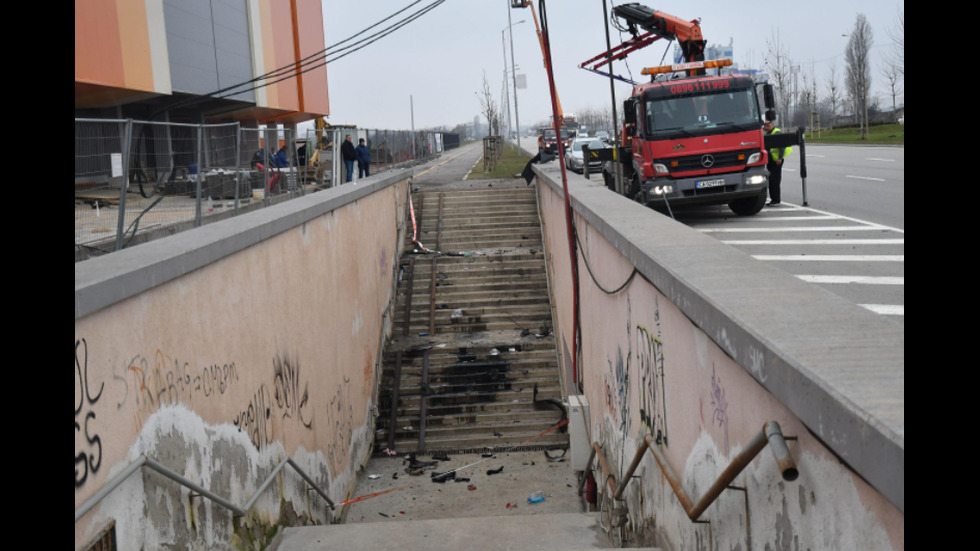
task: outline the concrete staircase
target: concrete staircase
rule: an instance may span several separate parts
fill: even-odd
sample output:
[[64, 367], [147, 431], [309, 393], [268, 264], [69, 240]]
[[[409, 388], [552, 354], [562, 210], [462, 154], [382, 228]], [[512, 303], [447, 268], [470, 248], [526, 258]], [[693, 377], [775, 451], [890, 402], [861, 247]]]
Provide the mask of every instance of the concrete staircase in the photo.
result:
[[[419, 240], [430, 249], [444, 254], [409, 254], [403, 259], [394, 337], [386, 348], [375, 449], [395, 448], [397, 457], [375, 457], [368, 466], [369, 472], [384, 473], [376, 480], [361, 480], [357, 496], [393, 487], [391, 472], [404, 473], [405, 454], [496, 452], [487, 464], [461, 471], [461, 476], [472, 476], [478, 491], [452, 483], [434, 484], [426, 474], [406, 483], [409, 488], [352, 505], [354, 513], [347, 524], [284, 528], [269, 548], [274, 551], [352, 549], [394, 549], [440, 551], [486, 551], [511, 550], [576, 551], [616, 548], [599, 526], [597, 513], [569, 512], [569, 501], [576, 502], [570, 510], [581, 511], [581, 499], [575, 492], [575, 476], [567, 462], [550, 464], [532, 450], [568, 448], [567, 433], [552, 429], [564, 415], [548, 400], [562, 401], [547, 282], [534, 189], [503, 189], [483, 191], [428, 192], [414, 197], [420, 226]], [[546, 489], [550, 497], [541, 505], [502, 506], [515, 495], [520, 500], [535, 488]], [[454, 455], [446, 469], [482, 456]], [[506, 464], [506, 474], [482, 476], [482, 470]], [[451, 518], [434, 518], [447, 508]], [[559, 473], [568, 468], [567, 482]]]
[[401, 454], [416, 452], [471, 452], [488, 448], [543, 449], [568, 447], [567, 435], [559, 429], [540, 435], [562, 419], [562, 412], [550, 402], [562, 400], [542, 240], [534, 189], [487, 189], [478, 191], [430, 191], [413, 196], [420, 242], [433, 253], [420, 254], [409, 244], [410, 253], [402, 257], [393, 337], [385, 352], [375, 450], [390, 448]]

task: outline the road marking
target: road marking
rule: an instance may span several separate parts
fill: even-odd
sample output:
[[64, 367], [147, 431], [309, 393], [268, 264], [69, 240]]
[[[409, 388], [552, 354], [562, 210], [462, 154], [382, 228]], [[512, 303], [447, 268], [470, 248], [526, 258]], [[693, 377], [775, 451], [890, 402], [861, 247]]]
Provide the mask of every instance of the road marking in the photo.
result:
[[867, 304], [860, 304], [858, 305], [879, 314], [886, 315], [893, 315], [904, 316], [904, 305], [889, 305]]
[[871, 177], [867, 177], [854, 175], [845, 175], [845, 178], [857, 179], [862, 180], [870, 181], [885, 182], [886, 180], [882, 178]]
[[[856, 218], [820, 210], [815, 208], [802, 206], [784, 202], [782, 208], [776, 207], [781, 210], [787, 210], [787, 206], [792, 210], [805, 210], [811, 212], [854, 222], [860, 224], [869, 224], [900, 233], [904, 233], [904, 229], [872, 223], [867, 221]], [[765, 212], [772, 212], [770, 209]]]
[[875, 158], [871, 157], [873, 158], [866, 158], [866, 160], [871, 161], [894, 162], [895, 160], [896, 159], [882, 158]]
[[811, 283], [834, 284], [853, 284], [851, 283], [874, 285], [904, 285], [904, 277], [882, 276], [836, 276], [814, 275], [797, 275], [798, 278]]
[[780, 232], [808, 232], [831, 231], [866, 231], [873, 230], [878, 231], [887, 230], [888, 228], [881, 226], [871, 226], [862, 225], [858, 226], [826, 226], [822, 227], [818, 226], [810, 227], [784, 227], [776, 228], [772, 227], [740, 228], [706, 228], [699, 230], [705, 233], [723, 233], [758, 232], [770, 232], [777, 230]]
[[720, 241], [723, 243], [731, 245], [833, 245], [837, 244], [842, 245], [904, 245], [904, 239], [841, 239], [837, 240], [829, 239], [814, 239], [812, 240], [736, 240]]
[[799, 254], [797, 255], [753, 255], [753, 258], [764, 261], [809, 261], [832, 262], [904, 262], [904, 255], [811, 255]]

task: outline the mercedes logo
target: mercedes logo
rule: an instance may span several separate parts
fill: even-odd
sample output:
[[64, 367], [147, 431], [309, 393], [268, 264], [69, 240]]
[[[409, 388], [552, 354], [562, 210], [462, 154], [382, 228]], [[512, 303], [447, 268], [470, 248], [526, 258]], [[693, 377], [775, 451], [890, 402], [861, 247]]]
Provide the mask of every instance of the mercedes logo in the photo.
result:
[[701, 162], [702, 166], [706, 168], [710, 168], [714, 165], [715, 161], [713, 155], [709, 154], [702, 155]]

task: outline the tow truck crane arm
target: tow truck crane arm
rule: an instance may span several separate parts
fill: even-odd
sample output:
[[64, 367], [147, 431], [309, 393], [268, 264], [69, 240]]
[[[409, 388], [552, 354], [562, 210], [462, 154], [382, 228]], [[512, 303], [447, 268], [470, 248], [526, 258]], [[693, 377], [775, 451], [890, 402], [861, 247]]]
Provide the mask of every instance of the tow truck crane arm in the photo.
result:
[[[666, 13], [658, 11], [637, 3], [631, 3], [613, 7], [613, 15], [624, 21], [632, 37], [621, 44], [580, 64], [580, 68], [606, 76], [610, 76], [632, 84], [638, 83], [598, 70], [611, 61], [622, 59], [634, 51], [641, 49], [662, 38], [677, 40], [681, 47], [686, 62], [703, 61], [706, 42], [701, 32], [700, 19], [686, 21]], [[639, 29], [644, 29], [645, 33], [641, 34]]]

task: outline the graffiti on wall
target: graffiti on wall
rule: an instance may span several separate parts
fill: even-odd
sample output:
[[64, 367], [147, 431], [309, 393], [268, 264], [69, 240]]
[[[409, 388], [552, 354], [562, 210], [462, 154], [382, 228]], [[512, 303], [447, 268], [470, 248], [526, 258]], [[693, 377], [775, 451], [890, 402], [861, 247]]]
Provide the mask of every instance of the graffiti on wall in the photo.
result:
[[609, 370], [605, 375], [605, 389], [607, 406], [610, 413], [617, 422], [619, 430], [625, 433], [629, 430], [630, 421], [629, 410], [629, 354], [624, 358], [622, 348], [618, 347], [615, 362], [608, 360]]
[[326, 416], [327, 428], [330, 440], [327, 446], [327, 460], [332, 473], [336, 474], [342, 471], [347, 461], [352, 440], [354, 424], [354, 410], [350, 395], [350, 379], [344, 377], [343, 383], [329, 401]]
[[720, 377], [717, 376], [714, 364], [712, 364], [711, 391], [711, 404], [713, 409], [712, 418], [712, 425], [716, 424], [724, 433], [724, 450], [727, 455], [729, 449], [727, 400], [725, 396], [725, 389], [722, 387]]
[[295, 417], [306, 429], [312, 429], [312, 415], [309, 411], [312, 407], [309, 403], [309, 396], [307, 384], [300, 381], [300, 367], [298, 361], [290, 361], [289, 357], [284, 355], [283, 357], [277, 357], [273, 359], [275, 394], [276, 403], [282, 414], [283, 420]]
[[[134, 355], [126, 365], [132, 382], [136, 409], [148, 413], [158, 410], [161, 406], [180, 402], [187, 403], [197, 397], [207, 398], [224, 394], [232, 383], [239, 379], [235, 363], [213, 364], [198, 368], [192, 367], [190, 363], [179, 359], [158, 348], [151, 359], [141, 354]], [[124, 377], [115, 376], [114, 379], [126, 386], [122, 401], [117, 405], [117, 409], [123, 407], [129, 395], [129, 386]]]
[[[92, 385], [88, 377], [88, 349], [86, 339], [75, 340], [75, 431], [76, 435], [75, 452], [75, 488], [78, 489], [84, 485], [89, 475], [97, 473], [101, 465], [102, 453], [102, 444], [101, 437], [89, 424], [96, 419], [95, 407], [101, 397], [104, 387], [104, 383], [100, 384], [97, 391], [93, 393]], [[79, 434], [82, 438], [79, 443]]]
[[656, 437], [658, 442], [663, 441], [665, 445], [667, 440], [666, 409], [664, 390], [664, 362], [663, 343], [660, 322], [659, 299], [654, 310], [655, 333], [642, 325], [636, 325], [637, 365], [641, 380], [639, 389], [641, 429]]
[[253, 394], [247, 405], [238, 413], [233, 422], [238, 429], [246, 434], [255, 446], [259, 448], [272, 442], [271, 411], [271, 397], [267, 387], [263, 384]]
[[314, 414], [308, 391], [308, 383], [301, 379], [299, 362], [284, 354], [273, 358], [273, 379], [272, 390], [264, 383], [254, 392], [250, 400], [238, 413], [233, 421], [240, 431], [245, 432], [254, 445], [259, 449], [275, 441], [273, 414], [278, 415], [283, 423], [295, 421], [308, 430], [312, 430]]

